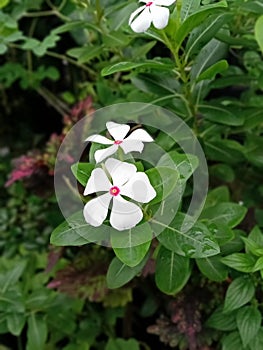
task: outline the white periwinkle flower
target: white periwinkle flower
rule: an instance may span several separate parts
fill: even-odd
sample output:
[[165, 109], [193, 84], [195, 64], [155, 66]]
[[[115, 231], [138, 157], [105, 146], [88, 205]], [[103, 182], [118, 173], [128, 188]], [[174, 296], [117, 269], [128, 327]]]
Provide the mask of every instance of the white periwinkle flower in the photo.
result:
[[97, 168], [93, 170], [84, 191], [84, 195], [100, 192], [104, 193], [86, 203], [83, 212], [86, 222], [91, 225], [97, 227], [103, 223], [107, 216], [109, 207], [112, 201], [110, 219], [110, 223], [112, 227], [120, 231], [134, 227], [142, 220], [143, 216], [141, 208], [137, 205], [124, 199], [122, 195], [141, 203], [147, 203], [155, 197], [156, 193], [147, 176], [144, 172], [137, 172], [136, 166], [132, 164], [109, 158], [105, 163], [106, 169], [110, 176], [112, 181], [111, 182], [102, 168]]
[[177, 0], [155, 0], [151, 1], [143, 0], [139, 0], [145, 4], [132, 13], [129, 20], [129, 24], [134, 32], [140, 33], [144, 32], [149, 29], [152, 22], [154, 27], [158, 29], [162, 29], [166, 27], [168, 23], [169, 19], [169, 9], [162, 6], [169, 6]]
[[100, 162], [113, 154], [117, 151], [118, 147], [121, 147], [125, 154], [133, 151], [142, 152], [144, 146], [143, 142], [152, 142], [154, 141], [150, 135], [146, 131], [142, 129], [137, 129], [131, 133], [127, 138], [126, 136], [130, 130], [130, 126], [125, 124], [120, 124], [113, 122], [107, 122], [106, 125], [107, 128], [114, 140], [111, 140], [103, 136], [96, 134], [89, 137], [84, 141], [91, 141], [102, 144], [111, 146], [105, 149], [99, 150], [96, 151], [94, 156], [97, 163]]

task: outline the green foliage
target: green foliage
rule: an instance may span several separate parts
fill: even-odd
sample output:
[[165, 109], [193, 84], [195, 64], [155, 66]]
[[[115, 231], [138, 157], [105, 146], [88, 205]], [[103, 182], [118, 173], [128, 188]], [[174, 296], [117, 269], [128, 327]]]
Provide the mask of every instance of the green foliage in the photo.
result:
[[[71, 113], [65, 102], [75, 102], [91, 94], [95, 108], [121, 102], [143, 102], [161, 106], [180, 117], [191, 129], [202, 145], [208, 163], [210, 185], [203, 211], [196, 221], [186, 212], [191, 201], [193, 178], [201, 164], [193, 154], [184, 154], [175, 140], [159, 130], [149, 128], [156, 144], [165, 151], [156, 168], [141, 159], [133, 160], [139, 171], [145, 171], [158, 196], [142, 206], [144, 218], [137, 227], [120, 232], [112, 229], [107, 218], [103, 226], [96, 228], [86, 223], [80, 211], [62, 223], [52, 196], [34, 194], [21, 182], [13, 184], [8, 190], [4, 189], [7, 171], [5, 161], [1, 161], [0, 221], [1, 236], [0, 283], [0, 335], [0, 349], [7, 333], [18, 340], [18, 348], [43, 350], [60, 348], [64, 350], [115, 349], [137, 349], [149, 346], [132, 338], [123, 340], [115, 321], [120, 317], [131, 318], [124, 333], [137, 335], [137, 329], [132, 329], [143, 314], [158, 318], [154, 332], [163, 342], [179, 349], [209, 348], [261, 350], [263, 346], [262, 309], [261, 303], [263, 268], [262, 200], [263, 134], [262, 92], [263, 88], [263, 7], [260, 1], [253, 0], [223, 1], [179, 0], [170, 7], [169, 25], [161, 31], [152, 26], [143, 34], [133, 33], [128, 24], [130, 14], [138, 8], [136, 2], [64, 0], [60, 1], [15, 1], [1, 0], [0, 5], [0, 54], [3, 62], [0, 68], [1, 120], [3, 127], [11, 114], [18, 116], [25, 94], [39, 94], [64, 117]], [[95, 165], [94, 152], [102, 146], [92, 144], [87, 149], [86, 160], [72, 165], [72, 172], [81, 187], [79, 192], [84, 203], [92, 198], [81, 195]], [[46, 273], [48, 238], [52, 229], [50, 244], [63, 247], [55, 269]], [[162, 221], [162, 212], [175, 215], [168, 225]], [[92, 253], [95, 242], [106, 243], [107, 249], [102, 248]], [[61, 287], [56, 292], [45, 286], [51, 281]], [[178, 312], [180, 301], [185, 301], [183, 316]], [[5, 147], [5, 126], [0, 137]], [[138, 116], [128, 122], [142, 123]], [[185, 137], [177, 129], [179, 141]], [[90, 130], [95, 122], [90, 118]], [[74, 294], [75, 300], [64, 294]], [[118, 312], [118, 306], [128, 309]], [[35, 145], [35, 136], [29, 135]], [[82, 249], [85, 254], [77, 256]], [[170, 305], [177, 302], [175, 309]]]

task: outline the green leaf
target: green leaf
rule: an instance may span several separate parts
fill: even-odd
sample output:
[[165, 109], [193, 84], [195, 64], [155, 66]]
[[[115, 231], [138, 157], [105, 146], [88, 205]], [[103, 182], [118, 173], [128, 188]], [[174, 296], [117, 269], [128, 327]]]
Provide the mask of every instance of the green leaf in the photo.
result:
[[214, 177], [215, 177], [225, 182], [232, 182], [234, 181], [236, 176], [234, 170], [229, 165], [225, 164], [216, 164], [211, 166], [210, 167], [209, 172], [213, 178]]
[[1, 292], [5, 293], [8, 289], [11, 286], [17, 283], [17, 282], [23, 273], [25, 269], [27, 262], [24, 260], [19, 260], [18, 264], [12, 269], [7, 272], [4, 276], [4, 281], [0, 276], [1, 286]]
[[32, 313], [29, 317], [28, 320], [27, 341], [26, 350], [44, 350], [44, 346], [47, 339], [47, 327], [46, 322], [43, 316], [44, 315], [40, 315]]
[[191, 274], [190, 261], [189, 259], [179, 255], [161, 246], [158, 252], [158, 255], [156, 261], [156, 268], [155, 279], [157, 287], [164, 293], [173, 295], [177, 293], [184, 287], [188, 280]]
[[[263, 256], [259, 257], [261, 258], [258, 258], [254, 266], [253, 271], [254, 272], [261, 270], [263, 270]], [[262, 252], [262, 249], [261, 250]]]
[[243, 154], [243, 150], [244, 150], [243, 146], [236, 141], [232, 140], [222, 139], [215, 139], [213, 140], [207, 140], [206, 139], [204, 149], [205, 147], [205, 153], [207, 157], [211, 160], [218, 161], [231, 164], [235, 164], [237, 163], [245, 160], [245, 158]]
[[103, 51], [103, 47], [101, 46], [97, 47], [89, 46], [83, 46], [85, 47], [81, 47], [73, 48], [67, 51], [67, 55], [68, 55], [77, 59], [77, 60], [80, 64], [89, 62], [89, 61], [95, 57], [98, 57]]
[[0, 9], [4, 8], [5, 7], [9, 4], [10, 0], [0, 0]]
[[248, 238], [256, 243], [258, 246], [263, 247], [263, 234], [258, 226], [255, 226], [249, 234]]
[[182, 224], [187, 225], [187, 222], [183, 221], [188, 218], [179, 212], [175, 218], [169, 226], [164, 225], [159, 222], [154, 220], [152, 221], [154, 225], [163, 225], [165, 228], [163, 232], [156, 237], [165, 248], [174, 252], [180, 255], [193, 258], [202, 258], [217, 255], [220, 251], [218, 244], [212, 234], [204, 224], [197, 222], [191, 229], [186, 232], [182, 230]]
[[202, 8], [197, 12], [194, 13], [187, 18], [181, 25], [176, 33], [176, 37], [175, 38], [176, 42], [176, 46], [179, 48], [185, 39], [191, 31], [203, 22], [204, 22], [209, 15], [213, 14], [217, 11], [220, 11], [222, 7], [226, 7], [226, 3], [223, 1], [221, 1], [211, 8]]
[[255, 26], [255, 37], [260, 48], [263, 53], [263, 15], [257, 19]]
[[181, 18], [183, 22], [186, 18], [187, 18], [193, 13], [197, 11], [199, 9], [201, 0], [186, 0], [182, 2], [181, 14]]
[[207, 208], [215, 206], [221, 203], [222, 202], [228, 202], [230, 199], [230, 195], [228, 187], [224, 186], [219, 186], [209, 191], [208, 195], [207, 196], [204, 208]]
[[256, 262], [256, 258], [251, 255], [243, 253], [234, 253], [225, 257], [221, 258], [222, 263], [238, 271], [249, 273], [254, 271], [254, 267]]
[[133, 267], [139, 264], [143, 259], [147, 253], [149, 249], [151, 242], [151, 241], [144, 243], [140, 245], [135, 246], [131, 245], [129, 248], [113, 248], [114, 251], [118, 259], [122, 262], [128, 266]]
[[94, 169], [94, 165], [89, 163], [81, 163], [80, 162], [73, 164], [71, 167], [72, 172], [76, 179], [79, 181], [81, 185], [85, 187], [87, 183], [93, 169]]
[[0, 311], [2, 311], [8, 313], [23, 313], [25, 310], [24, 299], [22, 293], [18, 290], [7, 290], [6, 292], [2, 293], [0, 293]]
[[200, 51], [204, 45], [208, 43], [216, 34], [222, 26], [232, 18], [232, 15], [224, 13], [218, 13], [208, 17], [206, 20], [193, 30], [187, 42], [186, 47], [186, 54], [187, 58], [192, 56]]
[[224, 312], [228, 313], [239, 308], [247, 303], [254, 297], [255, 291], [255, 287], [253, 282], [250, 278], [246, 276], [241, 276], [243, 277], [239, 277], [232, 281], [232, 282], [228, 288], [226, 294], [224, 306]]
[[146, 173], [149, 178], [151, 184], [155, 190], [156, 192], [156, 197], [149, 203], [152, 204], [158, 203], [160, 202], [169, 196], [176, 186], [179, 178], [179, 174], [177, 170], [171, 168], [158, 166], [158, 167], [147, 170]]
[[244, 122], [244, 117], [239, 115], [240, 114], [234, 114], [230, 109], [218, 104], [216, 105], [217, 104], [212, 105], [212, 104], [207, 105], [203, 104], [204, 105], [199, 105], [199, 110], [203, 117], [208, 120], [221, 124], [234, 126], [238, 126], [243, 124]]
[[226, 243], [221, 246], [221, 252], [223, 255], [227, 255], [241, 251], [244, 247], [244, 242], [243, 244], [242, 238], [244, 235], [243, 231], [237, 230], [233, 230], [234, 236], [230, 241]]
[[149, 249], [153, 235], [150, 225], [146, 222], [131, 229], [123, 231], [116, 231], [116, 230], [111, 233], [111, 245], [118, 259], [128, 266], [133, 267], [137, 265], [142, 261]]
[[206, 322], [205, 325], [208, 327], [223, 331], [229, 331], [233, 330], [237, 328], [236, 321], [236, 316], [234, 312], [227, 314], [223, 312], [223, 306], [219, 306], [213, 313]]
[[243, 346], [246, 347], [254, 337], [256, 337], [261, 325], [261, 323], [262, 317], [260, 312], [256, 307], [252, 306], [247, 306], [238, 310], [236, 319], [237, 321], [237, 325], [241, 339], [242, 339]]
[[131, 267], [130, 267], [123, 263], [117, 258], [115, 257], [111, 262], [106, 276], [108, 288], [113, 289], [118, 288], [126, 284], [127, 283], [137, 275], [143, 268], [147, 261], [149, 257], [148, 253], [144, 258], [137, 266]]
[[86, 223], [82, 211], [81, 211], [74, 214], [56, 228], [51, 234], [50, 243], [57, 246], [78, 246], [86, 244], [92, 242], [104, 241], [108, 241], [110, 232], [113, 229], [109, 226], [103, 225], [99, 227], [94, 227]]
[[150, 61], [135, 63], [137, 62], [122, 62], [111, 65], [102, 69], [101, 74], [103, 76], [105, 76], [113, 74], [117, 72], [130, 71], [131, 69], [140, 68], [152, 68], [160, 70], [165, 70], [169, 71], [172, 69], [172, 65], [163, 63], [163, 62], [152, 61], [148, 60]]
[[225, 60], [221, 60], [211, 66], [203, 72], [200, 75], [197, 80], [197, 82], [208, 79], [209, 80], [211, 80], [215, 78], [217, 74], [221, 73], [226, 70], [228, 69], [228, 62]]
[[243, 350], [242, 342], [238, 332], [233, 332], [223, 337], [222, 342], [222, 350]]
[[197, 157], [193, 155], [189, 154], [183, 154], [179, 153], [176, 151], [170, 151], [161, 157], [160, 161], [158, 162], [158, 166], [162, 166], [173, 167], [179, 172], [180, 176], [181, 177], [186, 180], [191, 177], [191, 176], [197, 168], [199, 164], [199, 161]]
[[263, 346], [263, 328], [260, 328], [258, 334], [257, 332], [257, 336], [252, 339], [249, 344], [249, 349], [252, 350], [262, 350]]
[[230, 203], [226, 202], [227, 203], [220, 203], [217, 205], [204, 209], [201, 216], [202, 219], [209, 219], [210, 222], [221, 224], [223, 223], [231, 228], [232, 228], [238, 225], [244, 218], [246, 214], [247, 210], [246, 208], [238, 204], [234, 203]]
[[25, 325], [26, 320], [26, 316], [23, 314], [19, 314], [21, 313], [13, 312], [15, 313], [8, 314], [7, 317], [7, 325], [9, 332], [15, 336], [19, 336], [21, 333]]
[[223, 281], [227, 278], [228, 274], [228, 269], [221, 261], [221, 256], [216, 255], [218, 256], [213, 256], [208, 258], [196, 259], [196, 262], [199, 269], [202, 273], [204, 275], [211, 280], [214, 281], [218, 282]]
[[109, 340], [106, 346], [105, 350], [140, 350], [140, 346], [137, 340], [131, 338], [127, 340], [125, 340], [120, 338], [112, 339], [114, 338], [110, 339]]
[[263, 254], [263, 247], [260, 243], [260, 245], [254, 241], [254, 240], [249, 237], [242, 237], [242, 239], [245, 244], [246, 249], [254, 255], [257, 256], [261, 257]]

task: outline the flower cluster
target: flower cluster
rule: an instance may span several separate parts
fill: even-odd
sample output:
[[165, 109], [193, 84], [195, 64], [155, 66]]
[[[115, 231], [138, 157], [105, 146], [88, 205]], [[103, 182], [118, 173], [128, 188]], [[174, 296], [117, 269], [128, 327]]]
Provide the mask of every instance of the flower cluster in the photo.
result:
[[103, 224], [108, 214], [109, 207], [111, 206], [110, 223], [112, 227], [120, 231], [134, 227], [142, 220], [143, 216], [141, 208], [136, 204], [123, 198], [126, 197], [140, 203], [148, 203], [157, 195], [147, 176], [144, 172], [138, 172], [135, 165], [112, 158], [108, 158], [117, 151], [120, 146], [125, 154], [133, 151], [142, 152], [144, 146], [144, 142], [154, 142], [151, 137], [144, 129], [137, 129], [127, 136], [130, 130], [130, 126], [125, 124], [120, 124], [112, 122], [108, 122], [106, 126], [113, 140], [97, 134], [88, 137], [85, 141], [91, 141], [105, 145], [109, 145], [108, 148], [96, 151], [94, 156], [97, 163], [107, 158], [105, 164], [93, 170], [84, 190], [84, 196], [96, 193], [100, 193], [100, 195], [86, 203], [83, 212], [86, 222], [91, 225], [97, 227]]
[[166, 27], [168, 23], [169, 19], [169, 9], [163, 6], [169, 6], [173, 4], [177, 0], [154, 0], [150, 1], [146, 0], [138, 0], [141, 2], [145, 3], [145, 4], [132, 13], [129, 20], [129, 24], [134, 32], [140, 33], [144, 32], [149, 29], [152, 22], [154, 27], [158, 29], [162, 29]]

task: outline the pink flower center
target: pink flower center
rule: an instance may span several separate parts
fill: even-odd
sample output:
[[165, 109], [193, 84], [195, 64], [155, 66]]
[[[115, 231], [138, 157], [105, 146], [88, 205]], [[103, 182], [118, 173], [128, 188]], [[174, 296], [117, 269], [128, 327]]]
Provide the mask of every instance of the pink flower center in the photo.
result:
[[153, 3], [154, 2], [148, 2], [147, 4], [146, 2], [146, 7], [150, 7]]
[[116, 186], [112, 186], [114, 187], [110, 188], [110, 191], [109, 191], [112, 196], [116, 196], [120, 193], [120, 189]]
[[124, 141], [120, 140], [116, 140], [115, 139], [114, 144], [119, 145]]

